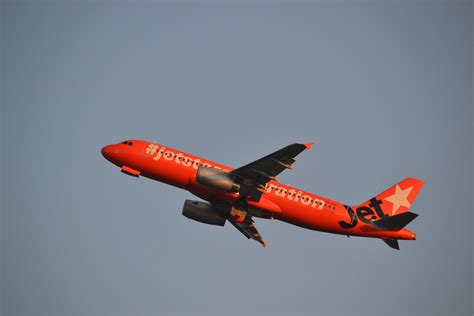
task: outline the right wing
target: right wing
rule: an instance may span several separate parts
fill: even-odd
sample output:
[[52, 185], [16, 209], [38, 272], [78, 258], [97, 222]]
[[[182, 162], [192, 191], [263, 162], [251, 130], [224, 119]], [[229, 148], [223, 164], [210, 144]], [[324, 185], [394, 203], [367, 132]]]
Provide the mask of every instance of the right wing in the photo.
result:
[[294, 158], [303, 151], [311, 148], [312, 143], [306, 144], [302, 144], [294, 143], [283, 148], [275, 152], [239, 168], [235, 169], [230, 172], [231, 175], [235, 176], [237, 181], [240, 185], [239, 193], [244, 196], [250, 196], [254, 201], [258, 202], [265, 188], [266, 183], [272, 180], [285, 169], [291, 169], [292, 165], [295, 161]]

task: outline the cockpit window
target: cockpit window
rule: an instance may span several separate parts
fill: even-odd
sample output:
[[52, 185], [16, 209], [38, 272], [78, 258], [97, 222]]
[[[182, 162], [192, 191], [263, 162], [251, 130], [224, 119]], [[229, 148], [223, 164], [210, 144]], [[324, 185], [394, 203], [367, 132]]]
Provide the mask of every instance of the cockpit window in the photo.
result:
[[126, 145], [131, 146], [134, 144], [130, 141], [125, 141], [121, 142], [121, 144], [125, 144]]

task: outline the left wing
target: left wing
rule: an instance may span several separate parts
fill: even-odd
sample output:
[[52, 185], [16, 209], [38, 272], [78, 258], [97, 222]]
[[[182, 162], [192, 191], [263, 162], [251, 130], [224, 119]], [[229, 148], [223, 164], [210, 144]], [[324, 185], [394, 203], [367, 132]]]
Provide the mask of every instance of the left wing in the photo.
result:
[[265, 248], [266, 244], [263, 240], [261, 235], [258, 231], [251, 216], [248, 215], [243, 222], [237, 222], [229, 218], [228, 219], [229, 222], [235, 227], [245, 236], [250, 239], [250, 238], [255, 240], [262, 244], [263, 248], [264, 246]]
[[233, 170], [229, 173], [234, 176], [240, 185], [239, 193], [244, 196], [250, 196], [254, 201], [258, 202], [265, 188], [265, 184], [271, 180], [275, 180], [276, 176], [286, 169], [291, 169], [292, 165], [295, 161], [294, 158], [299, 154], [306, 149], [310, 149], [313, 143], [305, 144], [300, 144], [296, 143], [287, 146], [275, 152], [255, 161], [236, 169]]

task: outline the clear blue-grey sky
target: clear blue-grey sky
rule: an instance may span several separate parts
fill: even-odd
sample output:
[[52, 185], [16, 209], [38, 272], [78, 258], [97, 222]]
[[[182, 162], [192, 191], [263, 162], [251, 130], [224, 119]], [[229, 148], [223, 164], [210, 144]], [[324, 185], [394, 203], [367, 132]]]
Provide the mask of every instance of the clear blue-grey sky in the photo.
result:
[[[229, 2], [183, 2], [1, 1], [2, 98], [1, 103], [1, 292], [3, 314], [93, 315], [140, 314], [236, 315], [359, 314], [389, 315], [436, 314], [472, 314], [472, 139], [472, 1], [399, 1]], [[256, 220], [268, 245], [266, 249], [244, 237], [230, 225], [220, 228], [189, 221], [181, 215], [182, 202], [192, 194], [147, 179], [127, 177], [100, 155], [101, 146], [131, 138], [155, 141], [232, 166], [240, 166], [288, 144], [315, 141], [315, 147], [299, 156], [294, 169], [281, 175], [280, 181], [349, 204], [361, 202], [408, 176], [427, 181], [412, 210], [421, 215], [409, 226], [418, 234], [418, 240], [401, 242], [401, 251], [393, 251], [381, 241], [320, 233], [273, 221]]]

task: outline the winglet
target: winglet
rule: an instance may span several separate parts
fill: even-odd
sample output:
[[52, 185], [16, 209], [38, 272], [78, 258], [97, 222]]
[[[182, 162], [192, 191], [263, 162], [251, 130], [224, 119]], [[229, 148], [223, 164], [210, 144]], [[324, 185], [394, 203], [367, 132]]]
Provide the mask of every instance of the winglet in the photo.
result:
[[305, 148], [309, 150], [310, 148], [311, 150], [311, 148], [314, 144], [314, 142], [309, 143], [303, 144], [307, 147]]

